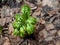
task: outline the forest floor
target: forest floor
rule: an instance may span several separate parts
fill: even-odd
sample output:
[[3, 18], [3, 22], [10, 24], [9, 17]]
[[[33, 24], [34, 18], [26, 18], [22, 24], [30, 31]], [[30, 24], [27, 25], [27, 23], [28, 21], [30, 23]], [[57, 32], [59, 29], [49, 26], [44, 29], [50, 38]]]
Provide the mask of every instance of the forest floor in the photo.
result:
[[[4, 1], [1, 5], [3, 6], [0, 8], [0, 25], [3, 27], [2, 34], [0, 34], [0, 45], [60, 45], [60, 0], [14, 0], [16, 1], [12, 0], [6, 0], [8, 1]], [[17, 13], [21, 13], [20, 10], [22, 5], [26, 4], [25, 3], [29, 5], [31, 9], [31, 16], [35, 17], [39, 20], [38, 21], [36, 25], [36, 29], [33, 35], [32, 35], [28, 38], [26, 38], [24, 39], [17, 36], [17, 37], [12, 34], [14, 33], [12, 33], [14, 29], [13, 28], [12, 23], [14, 19], [15, 14]]]

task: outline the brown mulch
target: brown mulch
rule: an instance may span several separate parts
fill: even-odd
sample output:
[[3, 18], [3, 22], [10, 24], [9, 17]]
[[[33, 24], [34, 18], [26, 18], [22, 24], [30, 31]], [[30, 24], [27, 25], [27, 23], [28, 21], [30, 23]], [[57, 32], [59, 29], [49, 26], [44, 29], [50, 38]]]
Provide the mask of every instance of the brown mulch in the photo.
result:
[[[2, 34], [0, 34], [0, 45], [60, 45], [60, 1], [58, 0], [4, 0], [4, 1], [0, 3], [0, 24], [3, 28]], [[24, 4], [25, 4], [25, 3], [29, 5], [31, 9], [31, 16], [35, 17], [39, 20], [38, 21], [36, 25], [36, 28], [35, 33], [31, 35], [31, 36], [24, 39], [21, 38], [17, 36], [17, 37], [14, 36], [12, 32], [13, 32], [14, 29], [13, 28], [12, 23], [14, 19], [14, 15], [17, 13], [20, 13], [21, 6]]]

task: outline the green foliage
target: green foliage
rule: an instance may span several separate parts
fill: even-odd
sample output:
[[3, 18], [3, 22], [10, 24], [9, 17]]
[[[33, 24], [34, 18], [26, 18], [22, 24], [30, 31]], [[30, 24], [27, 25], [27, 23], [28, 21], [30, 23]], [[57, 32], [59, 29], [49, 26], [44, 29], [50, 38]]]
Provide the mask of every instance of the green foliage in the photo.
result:
[[30, 7], [26, 4], [22, 6], [21, 11], [24, 18], [27, 19], [30, 15]]
[[26, 30], [28, 34], [29, 35], [33, 33], [35, 28], [34, 29], [34, 25], [30, 24], [27, 24], [27, 30]]
[[34, 25], [35, 23], [36, 25], [36, 18], [30, 16], [27, 20], [26, 22]]
[[13, 33], [14, 33], [15, 36], [18, 36], [19, 34], [19, 33], [18, 29], [15, 29]]
[[2, 31], [2, 26], [0, 26], [0, 35]]
[[18, 36], [24, 37], [26, 35], [25, 30], [26, 32], [26, 28], [27, 27], [24, 26], [20, 27], [20, 28], [19, 32], [20, 30], [19, 34], [21, 35]]
[[22, 6], [21, 11], [22, 15], [18, 14], [16, 14], [14, 18], [15, 18], [15, 21], [13, 22], [13, 26], [15, 30], [14, 29], [14, 33], [13, 31], [14, 35], [22, 37], [25, 37], [26, 35], [30, 35], [34, 33], [35, 30], [36, 18], [35, 18], [31, 16], [30, 15], [30, 7], [26, 4]]
[[17, 27], [17, 29], [21, 26], [19, 21], [17, 22], [18, 21], [14, 21], [13, 26], [16, 30]]

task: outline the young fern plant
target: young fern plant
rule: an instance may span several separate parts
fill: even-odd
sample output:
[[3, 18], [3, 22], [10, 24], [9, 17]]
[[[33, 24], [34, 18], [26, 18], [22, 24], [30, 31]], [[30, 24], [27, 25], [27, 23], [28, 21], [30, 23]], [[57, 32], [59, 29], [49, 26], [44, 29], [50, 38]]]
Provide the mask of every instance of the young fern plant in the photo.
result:
[[31, 16], [30, 15], [30, 11], [31, 11], [30, 7], [26, 4], [24, 4], [21, 9], [21, 11], [22, 15], [18, 14], [16, 14], [14, 18], [15, 18], [15, 19], [13, 23], [14, 30], [13, 34], [17, 36], [19, 36], [23, 38], [24, 37], [27, 35], [30, 35], [34, 33], [35, 29], [36, 22], [36, 18], [35, 18]]

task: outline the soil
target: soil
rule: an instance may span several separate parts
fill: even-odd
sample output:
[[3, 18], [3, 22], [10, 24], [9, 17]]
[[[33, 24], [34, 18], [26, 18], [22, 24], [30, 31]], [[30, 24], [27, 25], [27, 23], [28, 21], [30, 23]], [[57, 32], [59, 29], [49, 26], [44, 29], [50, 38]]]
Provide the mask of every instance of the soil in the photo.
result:
[[[60, 0], [2, 0], [4, 1], [0, 0], [0, 24], [3, 28], [2, 33], [0, 35], [0, 45], [60, 45]], [[32, 16], [38, 19], [38, 21], [36, 25], [36, 28], [34, 34], [32, 34], [32, 35], [25, 38], [17, 37], [19, 36], [14, 36], [13, 33], [14, 27], [13, 29], [12, 22], [14, 21], [14, 17], [16, 13], [20, 13], [21, 14], [20, 10], [22, 5], [26, 4], [25, 3], [29, 5], [31, 9], [31, 16]]]

